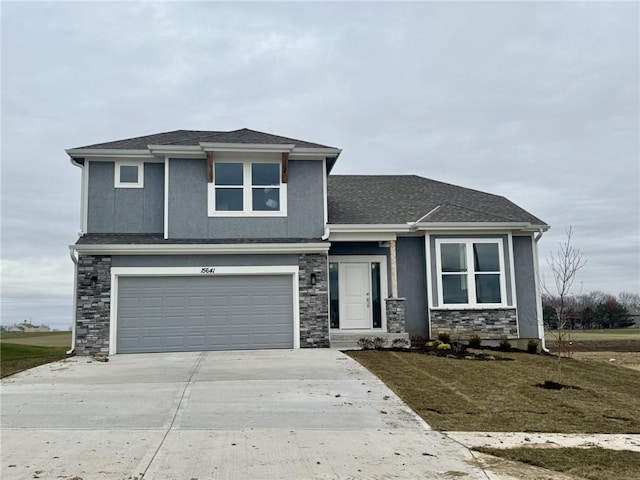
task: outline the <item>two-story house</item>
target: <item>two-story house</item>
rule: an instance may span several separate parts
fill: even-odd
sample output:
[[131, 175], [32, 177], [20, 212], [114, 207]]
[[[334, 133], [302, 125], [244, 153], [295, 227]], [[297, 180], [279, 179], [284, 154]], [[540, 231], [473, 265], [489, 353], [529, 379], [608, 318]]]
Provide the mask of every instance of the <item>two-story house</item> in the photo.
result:
[[81, 223], [79, 241], [70, 247], [76, 264], [74, 346], [78, 354], [318, 347], [330, 347], [365, 336], [435, 338], [444, 331], [461, 340], [476, 334], [490, 342], [505, 336], [513, 341], [542, 338], [542, 317], [537, 285], [537, 239], [549, 226], [503, 197], [415, 176], [351, 176], [329, 175], [342, 150], [309, 142], [244, 129], [227, 132], [182, 130], [68, 149], [72, 164], [82, 168]]

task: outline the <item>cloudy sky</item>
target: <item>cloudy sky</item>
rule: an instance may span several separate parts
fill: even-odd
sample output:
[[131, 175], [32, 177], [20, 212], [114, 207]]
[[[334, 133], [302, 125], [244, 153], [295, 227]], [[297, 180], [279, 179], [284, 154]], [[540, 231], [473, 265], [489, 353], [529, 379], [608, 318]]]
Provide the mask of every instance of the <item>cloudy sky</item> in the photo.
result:
[[639, 3], [513, 2], [399, 3], [256, 3], [2, 2], [1, 129], [2, 323], [7, 324], [27, 319], [65, 329], [71, 325], [73, 267], [67, 250], [79, 231], [80, 170], [70, 165], [64, 148], [178, 129], [229, 130], [245, 127], [343, 148], [334, 174], [414, 174], [504, 195], [553, 226], [540, 242], [541, 265], [571, 224], [575, 231], [574, 242], [589, 261], [576, 282], [575, 290], [640, 291], [640, 64]]

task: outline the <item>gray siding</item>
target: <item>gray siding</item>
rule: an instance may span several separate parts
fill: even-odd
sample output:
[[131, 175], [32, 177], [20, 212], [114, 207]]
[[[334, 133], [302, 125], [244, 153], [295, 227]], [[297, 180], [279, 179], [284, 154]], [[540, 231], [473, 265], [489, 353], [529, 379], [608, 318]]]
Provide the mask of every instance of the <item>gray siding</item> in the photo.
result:
[[426, 279], [424, 237], [398, 237], [396, 249], [398, 284], [398, 296], [406, 298], [405, 305], [405, 331], [412, 336], [420, 336], [424, 337], [428, 336], [427, 307], [427, 301], [426, 294], [427, 290]]
[[89, 168], [87, 233], [162, 233], [164, 228], [164, 165], [157, 163], [144, 163], [144, 188], [114, 188], [115, 163], [111, 161], [91, 161]]
[[202, 159], [170, 159], [169, 176], [169, 238], [320, 238], [324, 230], [323, 183], [322, 161], [290, 161], [287, 188], [287, 217], [265, 217], [259, 218], [233, 217], [208, 217], [207, 202], [206, 161]]
[[435, 243], [435, 239], [476, 238], [501, 238], [503, 242], [503, 253], [506, 273], [505, 274], [507, 301], [508, 306], [514, 306], [513, 295], [511, 284], [512, 273], [510, 267], [510, 258], [507, 235], [494, 235], [484, 234], [478, 235], [470, 234], [462, 235], [431, 235], [430, 240], [431, 273], [432, 283], [431, 287], [432, 303], [434, 307], [438, 307], [437, 280], [436, 252]]
[[538, 327], [534, 263], [532, 245], [533, 238], [529, 236], [513, 236], [515, 280], [516, 288], [519, 331], [521, 338], [538, 338]]
[[216, 266], [262, 266], [285, 265], [298, 265], [298, 255], [269, 255], [261, 254], [246, 255], [238, 254], [220, 254], [218, 255], [130, 255], [112, 256], [111, 262], [112, 267], [187, 267]]

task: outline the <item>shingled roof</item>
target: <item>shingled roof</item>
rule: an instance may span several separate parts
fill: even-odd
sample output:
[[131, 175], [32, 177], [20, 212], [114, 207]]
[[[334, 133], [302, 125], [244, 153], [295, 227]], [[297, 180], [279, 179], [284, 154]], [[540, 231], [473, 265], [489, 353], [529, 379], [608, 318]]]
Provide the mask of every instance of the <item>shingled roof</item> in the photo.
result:
[[413, 175], [364, 176], [350, 175], [329, 175], [328, 180], [328, 206], [329, 224], [401, 224], [418, 221], [435, 223], [486, 222], [527, 222], [536, 226], [546, 226], [545, 222], [527, 212], [504, 197], [478, 191]]
[[198, 146], [201, 142], [209, 143], [264, 144], [292, 144], [297, 147], [308, 148], [335, 148], [319, 144], [270, 134], [244, 128], [237, 130], [224, 132], [218, 131], [178, 130], [108, 142], [94, 144], [75, 148], [79, 149], [124, 149], [128, 150], [147, 149], [148, 145], [155, 145]]

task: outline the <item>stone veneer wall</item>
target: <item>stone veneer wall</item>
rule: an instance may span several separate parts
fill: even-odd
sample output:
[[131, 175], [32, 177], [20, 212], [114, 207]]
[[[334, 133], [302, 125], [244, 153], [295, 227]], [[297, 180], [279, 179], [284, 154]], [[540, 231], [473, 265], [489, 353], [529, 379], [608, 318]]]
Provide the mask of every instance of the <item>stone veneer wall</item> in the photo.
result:
[[392, 333], [405, 333], [405, 298], [387, 298], [386, 303], [387, 332]]
[[[300, 321], [300, 348], [329, 347], [328, 292], [328, 266], [326, 254], [300, 254], [298, 258], [299, 268], [299, 299]], [[311, 273], [316, 274], [316, 285], [311, 285]]]
[[446, 333], [451, 335], [452, 340], [467, 339], [475, 334], [484, 339], [498, 339], [502, 337], [517, 338], [517, 317], [515, 309], [488, 309], [486, 310], [431, 310], [430, 314], [431, 322], [431, 338], [437, 338], [440, 333]]
[[[80, 255], [78, 261], [77, 297], [76, 314], [76, 331], [75, 350], [77, 355], [85, 355], [108, 354], [109, 346], [110, 306], [111, 274], [111, 256], [102, 256]], [[91, 285], [94, 278], [95, 286]]]

